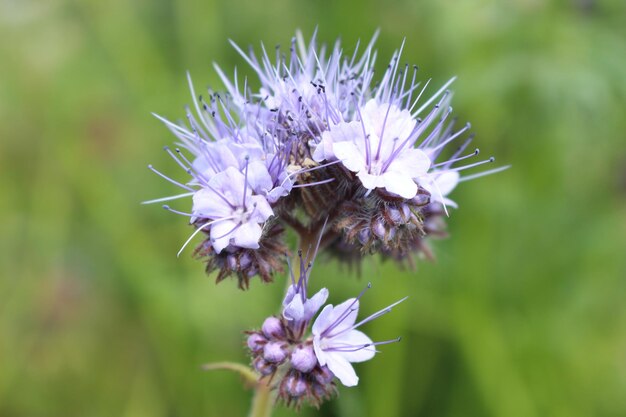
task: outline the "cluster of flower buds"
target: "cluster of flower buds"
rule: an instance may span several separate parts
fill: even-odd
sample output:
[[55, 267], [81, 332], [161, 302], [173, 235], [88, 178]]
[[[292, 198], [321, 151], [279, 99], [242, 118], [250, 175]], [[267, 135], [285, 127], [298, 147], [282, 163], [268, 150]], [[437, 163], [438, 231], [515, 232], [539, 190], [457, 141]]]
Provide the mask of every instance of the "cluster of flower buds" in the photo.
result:
[[150, 201], [159, 202], [191, 197], [191, 211], [185, 212], [165, 206], [168, 210], [187, 216], [195, 229], [183, 248], [199, 233], [206, 239], [194, 252], [207, 261], [207, 272], [218, 270], [217, 281], [234, 274], [241, 288], [248, 288], [250, 277], [259, 276], [264, 281], [270, 281], [274, 272], [281, 269], [280, 259], [285, 250], [283, 231], [287, 225], [301, 234], [319, 230], [322, 223], [329, 221], [324, 242], [330, 251], [337, 250], [340, 259], [357, 260], [365, 254], [380, 253], [384, 257], [404, 260], [419, 252], [429, 253], [424, 240], [431, 234], [443, 234], [442, 221], [448, 207], [457, 207], [447, 196], [461, 181], [490, 173], [499, 169], [462, 177], [459, 172], [490, 162], [493, 158], [463, 165], [464, 161], [478, 155], [478, 149], [465, 152], [473, 136], [466, 137], [470, 124], [457, 129], [451, 117], [449, 81], [426, 99], [421, 99], [430, 84], [417, 81], [417, 68], [399, 64], [402, 48], [394, 53], [380, 80], [374, 78], [374, 67], [377, 54], [373, 47], [376, 35], [360, 54], [357, 47], [352, 55], [345, 55], [338, 41], [331, 49], [316, 46], [315, 35], [308, 45], [298, 32], [286, 55], [277, 48], [275, 60], [264, 50], [260, 57], [233, 44], [253, 70], [261, 85], [254, 91], [245, 81], [241, 86], [235, 72], [234, 82], [216, 65], [227, 92], [221, 95], [209, 90], [207, 98], [196, 96], [190, 80], [195, 112], [187, 110], [187, 124], [176, 124], [158, 116], [179, 139], [179, 148], [166, 150], [190, 177], [181, 183], [149, 167], [182, 189], [185, 193]]
[[381, 342], [375, 342], [356, 328], [388, 312], [403, 299], [357, 323], [359, 300], [363, 292], [356, 298], [352, 298], [336, 306], [326, 305], [316, 318], [309, 333], [309, 324], [327, 300], [329, 293], [325, 287], [309, 298], [307, 289], [312, 263], [306, 265], [300, 252], [300, 274], [297, 281], [290, 266], [292, 282], [283, 301], [282, 313], [280, 317], [271, 316], [265, 320], [260, 330], [248, 332], [247, 345], [251, 353], [253, 367], [268, 384], [273, 384], [278, 391], [278, 397], [288, 405], [299, 407], [304, 401], [317, 407], [324, 400], [333, 396], [337, 389], [333, 379], [337, 378], [346, 386], [357, 385], [358, 379], [351, 363], [365, 361], [374, 358], [376, 345], [399, 341], [398, 339]]

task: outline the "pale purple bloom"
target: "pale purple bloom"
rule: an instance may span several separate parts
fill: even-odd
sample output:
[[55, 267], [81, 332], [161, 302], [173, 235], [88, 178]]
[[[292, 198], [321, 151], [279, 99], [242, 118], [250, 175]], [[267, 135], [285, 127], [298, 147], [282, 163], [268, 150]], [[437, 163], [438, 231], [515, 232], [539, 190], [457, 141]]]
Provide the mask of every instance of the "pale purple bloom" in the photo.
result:
[[328, 290], [323, 288], [310, 298], [307, 298], [306, 292], [300, 287], [296, 285], [290, 285], [283, 301], [283, 316], [287, 321], [302, 322], [309, 322], [319, 309], [326, 301], [328, 297]]
[[314, 349], [320, 366], [325, 366], [346, 386], [354, 386], [358, 384], [358, 378], [351, 364], [366, 361], [373, 358], [377, 352], [374, 346], [400, 340], [396, 339], [391, 341], [373, 342], [367, 335], [356, 329], [361, 325], [389, 312], [393, 307], [406, 299], [402, 299], [395, 303], [355, 324], [359, 307], [359, 297], [348, 300], [336, 306], [330, 305], [325, 306], [315, 321], [312, 328]]
[[402, 110], [393, 104], [379, 104], [372, 98], [359, 111], [359, 121], [344, 122], [331, 126], [329, 130], [322, 133], [322, 138], [313, 155], [316, 161], [339, 159], [348, 170], [356, 173], [364, 187], [369, 190], [382, 187], [389, 192], [408, 199], [414, 197], [417, 193], [418, 187], [414, 179], [426, 174], [432, 162], [422, 150], [413, 147], [414, 142], [411, 138], [417, 123], [406, 109]]
[[217, 254], [230, 244], [238, 247], [255, 249], [259, 247], [259, 242], [262, 232], [262, 225], [274, 213], [264, 196], [252, 195], [252, 190], [258, 179], [248, 175], [249, 186], [244, 175], [233, 167], [229, 167], [211, 178], [206, 187], [202, 188], [193, 195], [193, 206], [192, 213], [195, 218], [209, 219], [210, 228], [210, 240]]

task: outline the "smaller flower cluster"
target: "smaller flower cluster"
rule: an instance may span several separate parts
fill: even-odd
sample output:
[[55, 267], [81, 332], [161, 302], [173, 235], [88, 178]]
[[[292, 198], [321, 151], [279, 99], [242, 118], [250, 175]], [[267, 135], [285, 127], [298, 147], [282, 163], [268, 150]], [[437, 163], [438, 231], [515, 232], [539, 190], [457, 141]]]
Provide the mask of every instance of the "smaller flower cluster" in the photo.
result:
[[399, 339], [380, 342], [374, 342], [362, 332], [356, 329], [361, 325], [385, 314], [405, 299], [403, 299], [359, 322], [356, 321], [359, 308], [359, 300], [363, 293], [336, 306], [326, 305], [318, 315], [311, 328], [311, 335], [308, 335], [309, 324], [327, 300], [329, 293], [325, 287], [309, 298], [307, 292], [307, 284], [312, 264], [305, 265], [300, 251], [300, 275], [297, 281], [290, 266], [292, 282], [284, 299], [281, 317], [270, 316], [265, 320], [260, 330], [248, 332], [247, 344], [252, 356], [253, 368], [264, 378], [268, 378], [268, 383], [275, 381], [275, 387], [278, 391], [278, 396], [285, 404], [299, 407], [304, 401], [317, 407], [325, 400], [330, 398], [336, 393], [335, 376], [344, 386], [354, 386], [358, 384], [358, 378], [351, 363], [362, 362], [373, 358], [376, 352], [375, 345], [399, 341]]

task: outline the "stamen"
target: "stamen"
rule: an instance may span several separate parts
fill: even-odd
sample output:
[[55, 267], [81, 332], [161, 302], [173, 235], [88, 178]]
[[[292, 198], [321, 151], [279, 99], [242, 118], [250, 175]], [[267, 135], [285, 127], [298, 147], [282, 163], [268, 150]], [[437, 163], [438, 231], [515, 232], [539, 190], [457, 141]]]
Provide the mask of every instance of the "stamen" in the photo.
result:
[[163, 205], [162, 208], [168, 211], [185, 216], [189, 217], [193, 217], [194, 216], [192, 213], [188, 213], [180, 211], [173, 209], [168, 205]]
[[387, 110], [385, 114], [385, 118], [384, 118], [378, 145], [375, 159], [376, 161], [378, 160], [380, 156], [380, 152], [384, 138], [384, 133], [389, 114], [391, 109], [392, 104], [390, 101]]
[[511, 167], [511, 165], [506, 165], [508, 166], [504, 166], [490, 170], [484, 171], [480, 173], [475, 174], [459, 178], [459, 182], [462, 182], [471, 180], [475, 179], [488, 175], [503, 171]]
[[435, 168], [440, 167], [446, 165], [450, 165], [463, 160], [477, 156], [480, 152], [478, 148], [476, 148], [475, 151], [470, 154], [460, 157], [448, 160], [437, 164], [433, 164], [430, 168]]
[[293, 287], [297, 286], [296, 285], [295, 277], [293, 271], [293, 269], [291, 263], [290, 258], [286, 252], [285, 254], [286, 262], [287, 262], [291, 280], [292, 284]]
[[370, 289], [372, 285], [370, 281], [366, 287], [359, 294], [354, 300], [340, 315], [332, 324], [321, 333], [321, 337], [332, 337], [330, 334], [333, 330], [355, 310], [353, 307], [360, 299], [368, 289]]
[[331, 179], [321, 180], [316, 182], [303, 184], [296, 184], [291, 187], [293, 188], [301, 188], [318, 185], [329, 183], [335, 180], [335, 178], [329, 178]]
[[418, 115], [426, 108], [440, 95], [445, 92], [448, 87], [456, 80], [456, 76], [454, 77], [453, 77], [447, 82], [428, 100], [417, 110], [413, 113], [414, 118]]
[[187, 190], [193, 193], [196, 191], [192, 188], [174, 180], [163, 174], [157, 170], [150, 164], [148, 167], [150, 170], [166, 180], [179, 187]]
[[382, 316], [390, 312], [392, 309], [394, 307], [406, 300], [409, 297], [407, 296], [390, 305], [372, 314], [354, 325], [353, 325], [351, 329], [355, 329], [366, 323]]
[[197, 234], [208, 226], [221, 221], [230, 220], [233, 218], [231, 217], [229, 218], [223, 218], [208, 222], [197, 228], [191, 235], [183, 245], [177, 254], [178, 258], [182, 252], [185, 248], [190, 242]]
[[[358, 103], [355, 98], [355, 101], [356, 109], [362, 128], [363, 132], [363, 136], [365, 144], [366, 158], [368, 168], [372, 167], [371, 166], [371, 151], [370, 146], [369, 136], [366, 131], [365, 125], [363, 119]], [[354, 98], [354, 93], [353, 96]]]
[[472, 168], [489, 163], [491, 163], [495, 161], [495, 157], [490, 157], [489, 159], [460, 167], [450, 169], [450, 170], [459, 172], [460, 171]]
[[203, 114], [201, 111], [196, 98], [197, 97], [194, 88], [189, 71], [187, 71], [187, 77], [190, 90], [196, 111], [200, 119], [209, 131], [212, 129], [204, 118]]
[[464, 127], [444, 141], [435, 147], [429, 150], [430, 152], [434, 152], [444, 147], [449, 143], [471, 128], [471, 124], [468, 122]]
[[336, 344], [328, 348], [324, 349], [325, 351], [346, 352], [353, 352], [368, 348], [374, 346], [383, 345], [392, 343], [396, 343], [401, 341], [401, 337], [396, 337], [398, 338], [388, 340], [357, 345], [341, 344]]
[[183, 168], [183, 170], [188, 171], [189, 169], [189, 167], [183, 164], [172, 152], [169, 147], [170, 146], [166, 146], [163, 148], [172, 158], [177, 164]]
[[242, 205], [244, 210], [247, 210], [246, 203], [246, 199], [248, 183], [248, 175], [249, 157], [247, 154], [244, 159], [246, 163], [244, 177], [243, 201]]
[[173, 196], [166, 197], [145, 201], [141, 202], [142, 205], [157, 203], [174, 200], [186, 197], [192, 196], [196, 193], [194, 192], [188, 192], [190, 193], [185, 193]]

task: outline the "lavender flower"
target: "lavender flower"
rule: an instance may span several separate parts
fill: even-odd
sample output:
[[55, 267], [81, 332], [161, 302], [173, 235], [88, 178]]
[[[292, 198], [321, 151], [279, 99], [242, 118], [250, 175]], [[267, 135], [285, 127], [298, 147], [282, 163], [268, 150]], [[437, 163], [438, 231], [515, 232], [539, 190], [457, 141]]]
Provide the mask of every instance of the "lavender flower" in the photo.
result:
[[[299, 338], [311, 319], [315, 316], [320, 308], [326, 301], [328, 297], [328, 290], [323, 288], [310, 298], [308, 298], [307, 287], [310, 272], [312, 267], [312, 263], [306, 266], [304, 264], [304, 259], [300, 250], [299, 254], [300, 266], [300, 277], [296, 280], [293, 273], [293, 268], [289, 267], [292, 283], [288, 288], [283, 303], [283, 310], [282, 315], [289, 325], [295, 335], [295, 338]], [[317, 253], [317, 247], [313, 256], [314, 259]], [[321, 232], [320, 237], [324, 234]]]
[[[230, 167], [223, 171], [213, 176], [206, 186], [195, 193], [193, 197], [193, 217], [209, 220], [205, 224], [210, 226], [211, 242], [217, 254], [231, 243], [236, 247], [258, 249], [262, 231], [261, 225], [274, 213], [264, 196], [253, 195], [250, 180], [254, 182], [260, 178], [249, 177], [246, 184], [246, 177], [234, 168]], [[205, 227], [200, 225], [199, 230]]]
[[392, 308], [406, 299], [406, 297], [355, 324], [359, 307], [359, 298], [352, 298], [336, 306], [330, 305], [325, 306], [315, 321], [312, 328], [314, 351], [321, 366], [328, 366], [329, 370], [346, 386], [354, 386], [358, 384], [358, 378], [351, 364], [352, 363], [367, 361], [373, 358], [376, 352], [375, 346], [398, 341], [399, 339], [380, 342], [373, 342], [367, 335], [356, 329], [363, 324], [390, 312]]
[[339, 159], [347, 169], [356, 173], [362, 184], [368, 190], [382, 188], [391, 193], [408, 199], [417, 195], [418, 187], [413, 179], [425, 175], [430, 167], [431, 161], [423, 151], [412, 147], [411, 137], [417, 123], [406, 109], [401, 110], [393, 104], [379, 104], [372, 98], [359, 111], [361, 121], [343, 122], [333, 126], [329, 130], [322, 133], [322, 139], [316, 148], [313, 157], [316, 161]]

